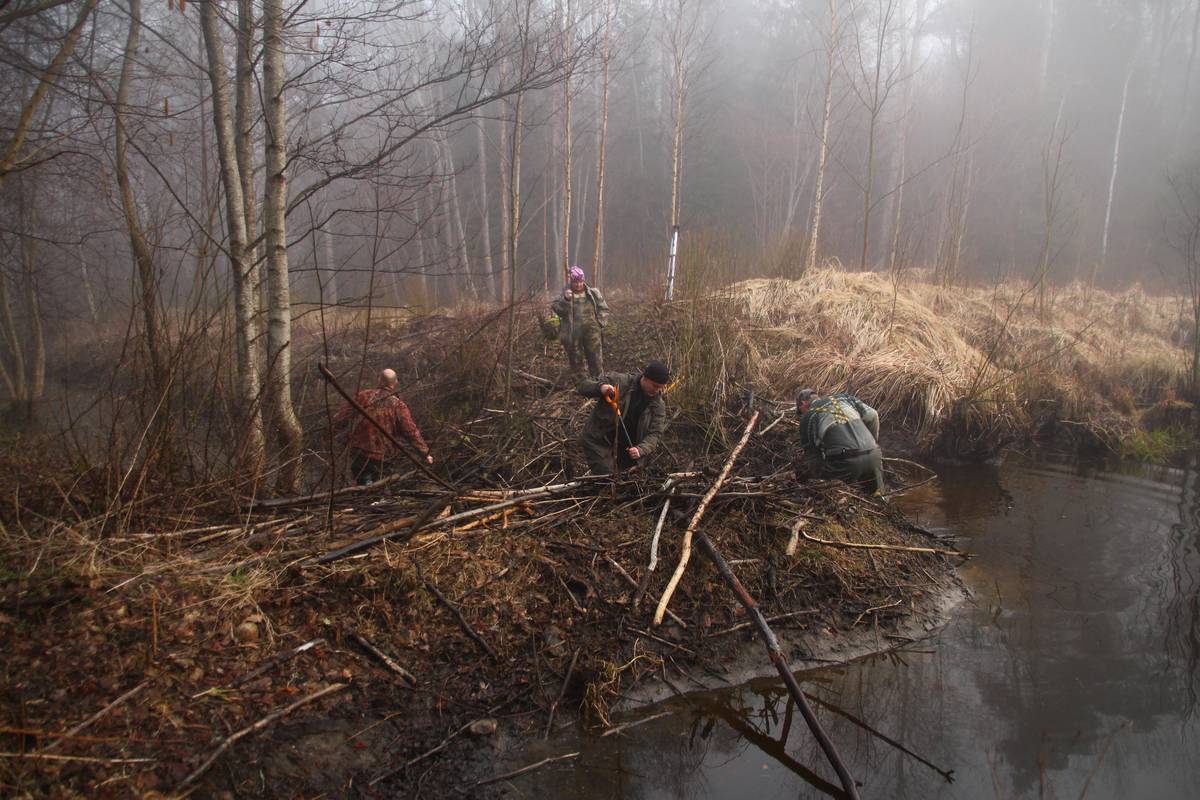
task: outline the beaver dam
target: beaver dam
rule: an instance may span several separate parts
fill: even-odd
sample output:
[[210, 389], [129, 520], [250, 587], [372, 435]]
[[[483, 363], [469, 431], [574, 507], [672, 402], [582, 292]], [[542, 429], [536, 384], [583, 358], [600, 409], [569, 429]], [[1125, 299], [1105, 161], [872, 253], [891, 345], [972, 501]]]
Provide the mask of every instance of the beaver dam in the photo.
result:
[[[1080, 291], [1035, 314], [1019, 287], [951, 293], [924, 286], [897, 289], [879, 276], [822, 273], [807, 283], [753, 281], [700, 300], [657, 307], [616, 300], [605, 349], [608, 369], [633, 371], [651, 357], [666, 360], [683, 380], [666, 396], [670, 423], [662, 455], [645, 471], [604, 479], [586, 478], [573, 441], [590, 403], [572, 392], [558, 346], [539, 337], [537, 303], [515, 308], [510, 357], [507, 310], [371, 319], [341, 317], [305, 327], [297, 348], [310, 494], [268, 498], [258, 482], [219, 478], [223, 456], [197, 462], [198, 445], [131, 475], [130, 463], [35, 461], [26, 442], [11, 448], [4, 468], [19, 476], [3, 510], [4, 743], [0, 782], [16, 796], [483, 796], [503, 792], [505, 767], [488, 763], [479, 741], [534, 742], [580, 724], [596, 731], [620, 730], [620, 712], [650, 698], [772, 673], [752, 618], [704, 553], [716, 549], [780, 638], [783, 659], [793, 670], [907, 645], [937, 625], [961, 558], [954, 545], [909, 520], [891, 503], [798, 475], [791, 398], [802, 385], [851, 390], [881, 411], [890, 490], [901, 490], [931, 479], [919, 456], [991, 458], [1004, 447], [1042, 440], [1116, 450], [1163, 430], [1180, 440], [1192, 424], [1190, 405], [1172, 399], [1187, 363], [1173, 300]], [[324, 426], [341, 401], [316, 375], [320, 361], [351, 391], [384, 365], [392, 367], [437, 459], [434, 476], [408, 468], [367, 488], [344, 488], [345, 452]], [[669, 602], [662, 602], [691, 528], [693, 553]], [[220, 421], [220, 397], [201, 401], [193, 413]]]

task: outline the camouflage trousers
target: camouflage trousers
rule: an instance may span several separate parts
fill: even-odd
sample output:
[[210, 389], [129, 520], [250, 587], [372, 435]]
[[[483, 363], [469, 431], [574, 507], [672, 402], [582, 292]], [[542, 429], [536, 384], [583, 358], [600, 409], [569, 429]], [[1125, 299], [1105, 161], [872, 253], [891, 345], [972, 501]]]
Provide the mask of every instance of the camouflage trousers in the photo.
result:
[[565, 350], [570, 364], [571, 370], [576, 373], [580, 372], [582, 368], [579, 351], [582, 350], [587, 362], [588, 374], [592, 377], [598, 376], [603, 370], [603, 349], [601, 332], [599, 328], [594, 326], [578, 326], [574, 332], [564, 320], [559, 339]]
[[860, 488], [868, 494], [881, 494], [886, 491], [882, 466], [882, 454], [878, 447], [868, 452], [846, 458], [822, 459], [807, 460], [808, 468], [813, 476], [822, 479], [837, 479]]

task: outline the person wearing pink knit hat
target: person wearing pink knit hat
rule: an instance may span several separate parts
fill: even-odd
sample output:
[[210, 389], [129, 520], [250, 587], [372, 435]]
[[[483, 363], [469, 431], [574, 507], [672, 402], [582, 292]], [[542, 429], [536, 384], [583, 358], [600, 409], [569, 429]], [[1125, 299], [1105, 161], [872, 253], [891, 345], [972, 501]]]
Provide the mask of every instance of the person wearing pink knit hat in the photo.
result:
[[552, 310], [560, 318], [559, 339], [567, 354], [571, 370], [577, 374], [582, 371], [578, 350], [582, 349], [591, 376], [598, 376], [603, 371], [603, 346], [602, 334], [610, 310], [599, 289], [587, 285], [583, 269], [574, 265], [568, 272], [569, 282], [560, 295], [552, 303]]

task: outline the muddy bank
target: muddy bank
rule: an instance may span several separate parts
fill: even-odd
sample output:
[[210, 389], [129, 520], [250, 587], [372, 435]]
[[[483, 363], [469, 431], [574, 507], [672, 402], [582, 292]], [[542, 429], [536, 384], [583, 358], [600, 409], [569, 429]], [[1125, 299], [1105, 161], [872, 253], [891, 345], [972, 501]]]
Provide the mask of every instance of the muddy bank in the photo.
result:
[[[451, 499], [433, 487], [404, 480], [334, 499], [332, 529], [327, 505], [302, 504], [161, 535], [112, 537], [96, 550], [110, 559], [107, 574], [84, 581], [77, 556], [46, 546], [5, 577], [4, 600], [6, 751], [29, 754], [4, 760], [4, 783], [13, 794], [108, 796], [175, 791], [215, 753], [219, 756], [197, 781], [197, 796], [285, 796], [325, 792], [333, 796], [410, 796], [420, 788], [478, 796], [483, 787], [465, 787], [467, 776], [486, 774], [496, 752], [578, 721], [603, 728], [616, 709], [709, 680], [736, 680], [760, 651], [738, 627], [747, 619], [704, 559], [694, 557], [670, 607], [676, 617], [655, 628], [649, 617], [679, 556], [679, 537], [711, 476], [681, 478], [660, 545], [660, 564], [646, 581], [640, 605], [632, 601], [647, 572], [652, 528], [664, 499], [661, 474], [610, 481], [513, 506], [510, 515], [479, 514], [480, 525], [430, 526], [322, 564], [319, 559], [433, 507], [444, 518], [495, 505], [495, 496], [465, 492]], [[802, 656], [837, 659], [892, 636], [911, 636], [914, 609], [924, 613], [952, 580], [952, 558], [892, 549], [858, 550], [800, 540], [793, 557], [784, 556], [791, 521], [801, 512], [812, 522], [805, 532], [824, 541], [945, 549], [887, 505], [870, 502], [839, 485], [799, 482], [776, 461], [780, 443], [767, 436], [754, 443], [710, 511], [704, 527], [774, 622], [798, 667]], [[411, 681], [368, 650], [368, 643], [413, 677]], [[469, 724], [495, 719], [495, 732], [472, 733]], [[118, 570], [116, 549], [139, 555]], [[70, 729], [100, 710], [105, 712], [78, 732]], [[259, 724], [226, 749], [222, 743]]]

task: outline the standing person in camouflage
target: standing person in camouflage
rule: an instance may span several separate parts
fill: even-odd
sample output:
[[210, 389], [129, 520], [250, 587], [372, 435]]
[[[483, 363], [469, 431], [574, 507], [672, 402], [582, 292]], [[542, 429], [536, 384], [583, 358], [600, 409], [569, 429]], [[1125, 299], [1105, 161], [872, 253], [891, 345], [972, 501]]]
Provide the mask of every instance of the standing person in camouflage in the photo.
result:
[[[660, 362], [651, 362], [641, 374], [613, 373], [582, 381], [577, 388], [578, 394], [597, 400], [580, 436], [580, 444], [592, 474], [605, 475], [643, 463], [661, 446], [661, 438], [667, 427], [663, 390], [670, 381], [669, 367]], [[620, 409], [619, 420], [613, 405]]]
[[586, 284], [583, 270], [576, 266], [569, 270], [569, 283], [560, 296], [553, 301], [552, 310], [560, 317], [559, 338], [567, 354], [572, 371], [578, 374], [581, 370], [578, 350], [582, 348], [587, 361], [590, 376], [598, 376], [603, 369], [602, 331], [607, 321], [609, 309], [599, 290]]
[[[380, 374], [379, 387], [358, 391], [354, 401], [394, 438], [404, 437], [423, 456], [427, 464], [433, 465], [433, 457], [416, 424], [407, 405], [395, 395], [398, 383], [397, 375], [393, 369], [384, 369]], [[345, 404], [334, 417], [334, 425], [345, 425], [354, 414], [349, 441], [351, 452], [350, 468], [352, 476], [359, 485], [366, 485], [381, 478], [388, 469], [389, 463], [398, 453], [396, 446], [377, 428], [356, 412], [350, 404]]]
[[796, 404], [805, 463], [814, 478], [837, 479], [860, 487], [872, 495], [885, 492], [882, 468], [882, 457], [878, 442], [880, 422], [878, 412], [852, 395], [839, 393], [821, 397], [815, 389], [804, 389], [798, 395]]

